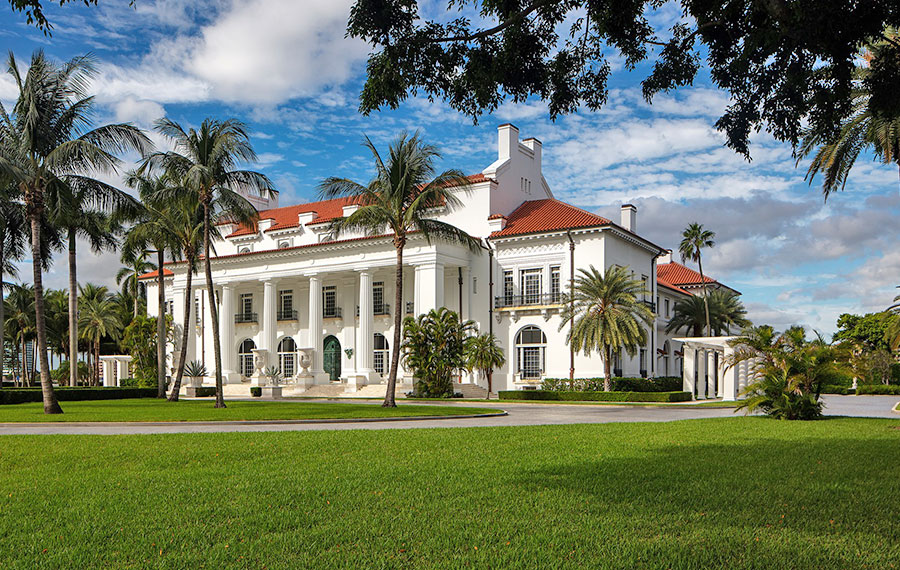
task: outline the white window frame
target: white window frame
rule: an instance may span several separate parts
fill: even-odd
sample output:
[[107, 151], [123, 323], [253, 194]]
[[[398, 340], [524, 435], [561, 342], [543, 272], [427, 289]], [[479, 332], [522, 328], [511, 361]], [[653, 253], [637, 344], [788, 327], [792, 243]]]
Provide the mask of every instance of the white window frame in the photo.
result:
[[[375, 333], [373, 337], [373, 367], [377, 373], [383, 376], [387, 374], [390, 361], [390, 357], [389, 344], [386, 337], [379, 333]], [[383, 340], [383, 346], [379, 348], [379, 340]]]
[[[545, 333], [538, 327], [534, 325], [528, 325], [519, 330], [515, 337], [516, 369], [520, 379], [525, 380], [539, 380], [544, 374], [546, 363], [546, 352], [547, 338]], [[522, 340], [523, 333], [532, 333], [536, 331], [540, 334], [541, 342], [536, 343], [532, 342], [525, 343]], [[536, 361], [536, 366], [530, 366], [526, 367], [526, 363], [531, 363]]]
[[[238, 348], [238, 367], [242, 376], [247, 377], [252, 376], [254, 369], [253, 354], [252, 350], [256, 348], [255, 342], [251, 339], [247, 338], [241, 342]], [[245, 346], [248, 341], [252, 346], [248, 352], [244, 352]]]
[[[540, 304], [543, 291], [543, 272], [542, 268], [528, 268], [519, 270], [519, 285], [523, 305], [529, 305]], [[536, 284], [536, 290], [533, 289]]]

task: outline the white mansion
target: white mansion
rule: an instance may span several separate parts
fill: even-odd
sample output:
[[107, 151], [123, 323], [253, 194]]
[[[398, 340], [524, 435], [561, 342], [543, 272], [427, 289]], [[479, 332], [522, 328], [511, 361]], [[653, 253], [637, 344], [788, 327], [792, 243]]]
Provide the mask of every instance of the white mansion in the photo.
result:
[[[494, 390], [528, 388], [548, 377], [567, 378], [570, 372], [570, 353], [565, 342], [566, 326], [561, 326], [561, 292], [566, 291], [574, 268], [627, 266], [651, 293], [644, 299], [657, 313], [646, 344], [632, 359], [623, 353], [612, 365], [617, 376], [680, 376], [682, 360], [679, 344], [663, 332], [677, 302], [698, 291], [700, 274], [671, 260], [671, 252], [639, 235], [634, 205], [623, 205], [618, 223], [556, 200], [541, 171], [542, 142], [533, 138], [520, 141], [517, 127], [507, 124], [499, 127], [498, 159], [480, 173], [470, 176], [470, 187], [461, 190], [464, 206], [454, 211], [436, 210], [433, 215], [483, 240], [483, 253], [475, 254], [460, 246], [439, 242], [428, 243], [418, 234], [411, 235], [405, 253], [403, 305], [395, 308], [387, 302], [394, 298], [395, 252], [390, 238], [329, 234], [327, 222], [357, 209], [351, 200], [341, 199], [261, 209], [257, 227], [220, 226], [222, 240], [216, 243], [212, 267], [220, 313], [220, 331], [212, 330], [203, 274], [196, 275], [187, 360], [201, 360], [212, 370], [214, 333], [220, 335], [224, 376], [227, 383], [261, 382], [261, 369], [277, 365], [289, 383], [301, 389], [316, 384], [343, 383], [350, 393], [363, 385], [380, 383], [387, 372], [394, 311], [414, 316], [443, 305], [476, 322], [480, 332], [494, 332], [505, 350], [508, 363], [494, 374]], [[186, 264], [169, 263], [164, 273], [169, 308], [177, 324], [183, 323]], [[598, 354], [574, 357], [574, 372], [577, 377], [598, 377], [603, 375], [603, 361]], [[155, 273], [144, 275], [150, 315], [158, 314]], [[485, 379], [464, 375], [461, 381], [486, 386]], [[405, 384], [411, 384], [411, 376], [402, 370]]]

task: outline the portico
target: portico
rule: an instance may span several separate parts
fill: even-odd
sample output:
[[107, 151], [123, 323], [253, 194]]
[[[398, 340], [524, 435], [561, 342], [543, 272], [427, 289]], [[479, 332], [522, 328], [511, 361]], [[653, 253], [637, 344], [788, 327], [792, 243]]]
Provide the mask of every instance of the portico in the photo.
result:
[[695, 399], [711, 399], [720, 398], [725, 401], [735, 401], [740, 397], [740, 393], [754, 380], [754, 359], [733, 362], [735, 350], [731, 342], [739, 337], [731, 336], [721, 336], [719, 337], [690, 337], [672, 339], [683, 343], [684, 362], [683, 377], [683, 390], [692, 393]]

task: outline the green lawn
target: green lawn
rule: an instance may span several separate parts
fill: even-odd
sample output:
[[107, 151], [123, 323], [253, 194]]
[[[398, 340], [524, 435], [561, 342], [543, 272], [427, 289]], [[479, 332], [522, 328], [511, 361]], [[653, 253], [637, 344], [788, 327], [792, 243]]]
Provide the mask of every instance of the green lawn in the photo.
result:
[[900, 566], [900, 420], [833, 419], [806, 423], [739, 417], [662, 423], [450, 429], [109, 436], [2, 436], [0, 449], [0, 568], [590, 568], [781, 568], [888, 569]]
[[378, 404], [264, 401], [228, 401], [226, 409], [215, 409], [213, 400], [186, 400], [175, 403], [154, 399], [113, 400], [60, 402], [65, 414], [57, 415], [44, 415], [41, 402], [0, 406], [0, 423], [9, 422], [99, 422], [200, 421], [326, 419], [369, 418], [460, 415], [495, 412], [499, 409], [450, 407], [446, 406], [402, 404], [396, 408], [390, 409], [383, 408]]

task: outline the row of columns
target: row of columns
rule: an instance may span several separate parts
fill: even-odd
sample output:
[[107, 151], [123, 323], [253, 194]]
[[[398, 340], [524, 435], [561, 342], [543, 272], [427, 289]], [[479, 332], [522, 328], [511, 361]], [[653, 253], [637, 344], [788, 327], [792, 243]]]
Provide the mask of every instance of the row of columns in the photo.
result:
[[733, 354], [733, 348], [726, 346], [720, 349], [705, 347], [692, 347], [685, 343], [683, 347], [684, 356], [683, 381], [683, 389], [696, 395], [696, 399], [706, 399], [721, 398], [726, 401], [733, 401], [737, 399], [739, 393], [747, 384], [750, 378], [749, 363], [742, 362], [731, 365], [727, 364]]

